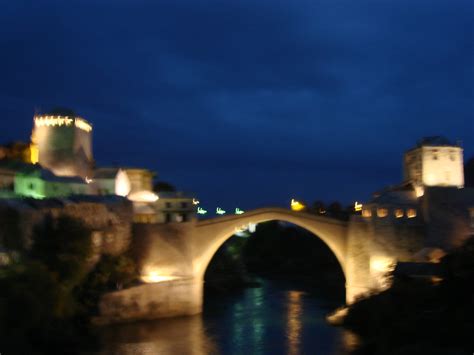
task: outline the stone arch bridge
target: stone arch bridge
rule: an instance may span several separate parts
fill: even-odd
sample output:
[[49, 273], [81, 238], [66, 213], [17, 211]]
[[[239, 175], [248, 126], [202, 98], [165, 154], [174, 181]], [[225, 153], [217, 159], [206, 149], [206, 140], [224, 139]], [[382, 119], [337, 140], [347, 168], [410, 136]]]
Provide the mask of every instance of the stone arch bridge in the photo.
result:
[[101, 315], [99, 322], [105, 323], [125, 321], [136, 319], [149, 319], [172, 316], [196, 314], [202, 312], [204, 274], [212, 258], [221, 245], [240, 228], [251, 223], [259, 223], [275, 220], [290, 222], [309, 231], [326, 243], [339, 262], [344, 273], [346, 282], [346, 302], [351, 303], [356, 298], [370, 291], [383, 289], [386, 285], [385, 274], [401, 254], [399, 250], [382, 240], [376, 241], [377, 237], [372, 225], [359, 216], [353, 216], [350, 221], [342, 221], [322, 216], [317, 216], [302, 212], [296, 212], [281, 208], [263, 208], [246, 212], [241, 215], [224, 216], [200, 221], [194, 220], [186, 223], [164, 224], [135, 224], [133, 233], [134, 237], [132, 251], [139, 265], [145, 284], [105, 295], [99, 304]]

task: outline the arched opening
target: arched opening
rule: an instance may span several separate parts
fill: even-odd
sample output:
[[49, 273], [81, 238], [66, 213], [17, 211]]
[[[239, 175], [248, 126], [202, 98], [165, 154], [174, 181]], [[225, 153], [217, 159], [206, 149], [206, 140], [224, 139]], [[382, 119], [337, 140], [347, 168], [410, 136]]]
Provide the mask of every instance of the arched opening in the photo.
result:
[[247, 230], [242, 233], [230, 234], [214, 254], [208, 265], [204, 274], [205, 288], [222, 293], [226, 293], [247, 287], [254, 287], [258, 285], [254, 280], [255, 276], [293, 281], [310, 284], [315, 286], [324, 285], [323, 292], [337, 293], [336, 298], [343, 298], [345, 294], [345, 275], [340, 263], [331, 248], [320, 238], [310, 231], [298, 225], [281, 220], [274, 220], [258, 224], [253, 232]]
[[220, 339], [218, 343], [225, 348], [230, 341], [229, 347], [243, 352], [264, 347], [274, 346], [281, 350], [286, 348], [288, 353], [299, 353], [304, 351], [306, 333], [325, 334], [329, 339], [319, 339], [322, 344], [339, 335], [340, 330], [330, 328], [325, 321], [326, 315], [345, 303], [345, 278], [342, 266], [332, 250], [321, 238], [303, 227], [280, 220], [274, 220], [258, 224], [255, 233], [245, 237], [230, 235], [214, 254], [204, 274], [204, 293], [203, 316], [207, 323], [228, 324], [227, 329], [213, 329], [212, 332]]

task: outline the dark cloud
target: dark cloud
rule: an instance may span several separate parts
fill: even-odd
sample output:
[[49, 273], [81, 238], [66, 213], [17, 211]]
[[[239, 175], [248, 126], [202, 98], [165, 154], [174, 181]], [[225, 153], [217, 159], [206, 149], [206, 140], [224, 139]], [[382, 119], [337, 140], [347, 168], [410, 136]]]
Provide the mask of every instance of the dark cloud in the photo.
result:
[[144, 165], [157, 170], [163, 178], [198, 193], [203, 200], [248, 206], [271, 203], [282, 204], [296, 194], [308, 199], [363, 199], [380, 186], [401, 179], [401, 154], [422, 136], [440, 134], [465, 141], [466, 156], [474, 154], [472, 142], [474, 105], [474, 6], [471, 0], [370, 0], [222, 1], [214, 0], [124, 1], [18, 1], [3, 1], [0, 16], [0, 107], [3, 120], [10, 123], [0, 134], [1, 139], [27, 138], [34, 110], [59, 105], [72, 107], [93, 122], [96, 157], [102, 164]]

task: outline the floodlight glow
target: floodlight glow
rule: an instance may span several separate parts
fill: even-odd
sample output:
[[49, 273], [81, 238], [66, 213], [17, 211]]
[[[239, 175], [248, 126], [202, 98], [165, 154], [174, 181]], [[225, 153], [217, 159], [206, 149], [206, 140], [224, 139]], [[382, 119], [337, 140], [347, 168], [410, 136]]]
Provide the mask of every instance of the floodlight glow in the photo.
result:
[[153, 271], [141, 276], [141, 280], [146, 283], [155, 283], [179, 279], [179, 277], [166, 275], [161, 275], [156, 271]]
[[158, 195], [157, 195], [151, 191], [145, 190], [141, 191], [140, 191], [130, 194], [127, 198], [130, 200], [134, 202], [155, 202], [159, 199]]
[[131, 189], [131, 184], [129, 178], [127, 174], [124, 170], [120, 169], [119, 170], [115, 178], [115, 194], [121, 196], [127, 196], [129, 193]]
[[236, 208], [235, 210], [235, 214], [238, 215], [245, 213], [243, 212], [245, 211], [238, 209], [240, 208]]
[[200, 201], [195, 199], [194, 197], [192, 201], [193, 205], [197, 205], [201, 202]]
[[226, 211], [218, 207], [217, 206], [216, 213], [216, 214], [220, 215], [224, 215], [226, 212]]
[[30, 143], [30, 160], [32, 164], [37, 164], [39, 161], [39, 150], [37, 145], [32, 143], [31, 145]]

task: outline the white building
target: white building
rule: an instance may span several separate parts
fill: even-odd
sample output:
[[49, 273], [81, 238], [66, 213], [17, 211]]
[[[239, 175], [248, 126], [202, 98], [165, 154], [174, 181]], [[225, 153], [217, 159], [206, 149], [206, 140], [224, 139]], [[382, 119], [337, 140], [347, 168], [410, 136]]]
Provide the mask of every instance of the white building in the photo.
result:
[[131, 185], [130, 180], [127, 173], [123, 169], [119, 168], [99, 168], [94, 171], [93, 179], [89, 181], [95, 188], [98, 195], [112, 195], [127, 196], [131, 189]]
[[404, 162], [404, 177], [406, 182], [410, 183], [414, 186], [417, 196], [422, 196], [426, 187], [438, 186], [464, 188], [463, 150], [460, 146], [450, 143], [447, 139], [440, 137], [427, 137], [420, 141], [417, 147], [406, 152]]

